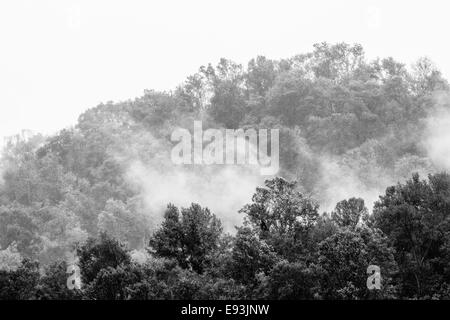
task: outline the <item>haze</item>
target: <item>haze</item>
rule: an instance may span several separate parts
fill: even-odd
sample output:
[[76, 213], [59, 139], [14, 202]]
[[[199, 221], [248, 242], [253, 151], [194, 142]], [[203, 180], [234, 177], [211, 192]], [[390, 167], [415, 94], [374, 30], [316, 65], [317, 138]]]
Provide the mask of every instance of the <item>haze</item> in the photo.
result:
[[201, 66], [210, 62], [215, 64], [221, 56], [246, 64], [251, 58], [261, 54], [274, 59], [287, 58], [295, 54], [311, 51], [313, 43], [325, 41], [334, 42], [362, 43], [368, 58], [392, 56], [399, 61], [411, 63], [421, 56], [429, 56], [448, 79], [450, 74], [450, 48], [445, 41], [435, 39], [450, 30], [450, 21], [447, 17], [448, 1], [346, 1], [345, 7], [334, 1], [228, 1], [224, 2], [206, 1], [128, 1], [4, 0], [0, 3], [0, 138], [28, 129], [48, 134], [74, 124], [81, 112], [102, 102], [132, 99], [142, 94], [144, 89], [171, 90]]

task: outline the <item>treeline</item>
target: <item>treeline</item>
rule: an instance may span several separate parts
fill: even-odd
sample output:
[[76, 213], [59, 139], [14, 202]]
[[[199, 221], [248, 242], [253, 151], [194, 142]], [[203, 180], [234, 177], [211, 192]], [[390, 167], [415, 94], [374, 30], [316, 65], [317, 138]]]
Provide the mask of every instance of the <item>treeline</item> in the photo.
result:
[[[126, 263], [118, 269], [122, 262], [111, 263], [111, 272], [124, 272], [145, 292], [150, 286], [143, 283], [147, 280], [159, 290], [155, 297], [180, 297], [186, 282], [186, 290], [219, 298], [219, 293], [208, 292], [223, 283], [235, 297], [366, 297], [365, 269], [371, 261], [381, 267], [385, 283], [383, 295], [397, 297], [432, 297], [433, 292], [446, 296], [445, 239], [435, 240], [445, 229], [445, 175], [432, 175], [429, 183], [413, 180], [400, 187], [391, 188], [375, 207], [373, 217], [348, 228], [349, 222], [339, 222], [339, 212], [365, 212], [360, 200], [354, 199], [338, 204], [334, 218], [323, 214], [310, 198], [322, 204], [334, 196], [333, 192], [350, 184], [347, 175], [359, 183], [355, 188], [367, 186], [382, 190], [393, 181], [405, 181], [414, 172], [437, 173], [423, 144], [426, 133], [426, 118], [436, 108], [449, 109], [449, 85], [429, 59], [422, 58], [410, 68], [392, 58], [367, 61], [360, 45], [319, 43], [310, 52], [287, 59], [273, 60], [261, 56], [251, 60], [246, 67], [222, 58], [217, 65], [203, 66], [172, 92], [145, 91], [142, 97], [117, 103], [109, 102], [88, 110], [80, 116], [76, 125], [51, 136], [21, 135], [9, 139], [2, 153], [0, 164], [0, 269], [8, 284], [16, 283], [17, 287], [2, 297], [41, 297], [39, 288], [56, 284], [65, 293], [65, 281], [53, 281], [55, 277], [66, 278], [64, 265], [55, 266], [75, 244], [90, 244], [100, 260], [103, 240], [96, 239], [101, 232], [126, 245], [130, 252], [120, 248], [128, 262], [138, 252], [149, 251], [153, 264]], [[161, 212], [147, 204], [146, 199], [154, 197], [130, 179], [130, 168], [138, 162], [165, 175], [176, 169], [169, 159], [172, 146], [170, 135], [176, 127], [191, 128], [194, 120], [203, 120], [203, 128], [280, 128], [280, 175], [288, 181], [297, 181], [298, 190], [277, 178], [256, 193], [253, 203], [242, 210], [247, 222], [233, 237], [222, 234], [219, 221], [197, 205], [183, 210], [169, 207], [161, 228]], [[82, 265], [84, 281], [83, 296], [89, 296], [99, 269], [92, 273]], [[340, 247], [359, 257], [357, 262], [350, 265]], [[398, 217], [415, 224], [405, 231], [395, 222]], [[131, 284], [123, 284], [124, 297], [132, 296]], [[281, 210], [286, 204], [301, 209], [301, 213]], [[342, 272], [332, 274], [338, 262], [342, 264]], [[352, 225], [366, 214], [357, 217], [349, 216]], [[205, 227], [198, 231], [191, 220]], [[203, 291], [191, 289], [200, 282]], [[208, 179], [208, 172], [195, 171]], [[333, 200], [331, 207], [343, 197]]]
[[[443, 173], [430, 176], [427, 182], [415, 175], [404, 184], [389, 187], [376, 204], [373, 215], [369, 215], [362, 199], [353, 198], [339, 202], [330, 215], [319, 215], [317, 203], [298, 192], [296, 184], [280, 178], [266, 181], [265, 187], [257, 189], [252, 202], [242, 208], [241, 213], [245, 215], [245, 224], [238, 228], [235, 236], [223, 233], [220, 220], [207, 209], [196, 204], [180, 209], [170, 204], [165, 213], [164, 222], [152, 236], [144, 252], [131, 252], [120, 242], [103, 233], [97, 238], [91, 238], [75, 247], [82, 283], [81, 289], [69, 290], [67, 286], [68, 275], [66, 261], [58, 261], [40, 270], [38, 263], [25, 259], [12, 269], [0, 271], [0, 299], [399, 299], [450, 299], [450, 175]], [[381, 271], [381, 289], [372, 291], [367, 288], [367, 269], [368, 265], [378, 265]]]

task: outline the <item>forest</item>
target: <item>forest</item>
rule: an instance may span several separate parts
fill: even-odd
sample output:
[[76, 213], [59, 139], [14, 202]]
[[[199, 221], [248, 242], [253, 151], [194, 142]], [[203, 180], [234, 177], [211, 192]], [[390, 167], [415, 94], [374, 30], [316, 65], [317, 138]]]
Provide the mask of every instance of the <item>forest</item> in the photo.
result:
[[[310, 52], [279, 60], [258, 56], [243, 66], [227, 59], [203, 66], [172, 91], [162, 92], [147, 89], [142, 96], [132, 100], [103, 103], [81, 114], [76, 125], [49, 136], [25, 131], [7, 140], [0, 159], [0, 300], [97, 299], [101, 300], [196, 299], [450, 299], [450, 174], [450, 88], [448, 82], [429, 58], [420, 58], [411, 67], [390, 57], [367, 60], [362, 45], [317, 43]], [[261, 177], [255, 168], [217, 165], [200, 167], [173, 164], [170, 160], [171, 132], [179, 127], [190, 128], [194, 120], [202, 120], [204, 128], [275, 128], [280, 130], [280, 170], [276, 177]], [[380, 290], [368, 290], [366, 283], [368, 265], [379, 266], [382, 280]], [[67, 267], [74, 263], [80, 267], [81, 288], [70, 290], [67, 286]]]

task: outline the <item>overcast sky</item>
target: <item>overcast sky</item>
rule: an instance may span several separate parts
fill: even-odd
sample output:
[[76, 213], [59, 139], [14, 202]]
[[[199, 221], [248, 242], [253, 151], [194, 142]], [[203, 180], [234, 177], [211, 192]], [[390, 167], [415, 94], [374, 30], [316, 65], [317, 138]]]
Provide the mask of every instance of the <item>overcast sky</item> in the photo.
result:
[[390, 56], [409, 64], [421, 56], [429, 56], [443, 72], [450, 79], [450, 47], [447, 34], [450, 30], [449, 1], [360, 1], [299, 1], [247, 1], [208, 1], [90, 0], [85, 1], [65, 0], [0, 0], [0, 137], [11, 135], [25, 128], [48, 134], [74, 124], [81, 112], [102, 102], [125, 100], [141, 95], [144, 89], [171, 90], [201, 65], [217, 62], [221, 56], [245, 64], [253, 57], [261, 55], [276, 59], [310, 51], [313, 43], [325, 41], [334, 42], [362, 43], [369, 58]]

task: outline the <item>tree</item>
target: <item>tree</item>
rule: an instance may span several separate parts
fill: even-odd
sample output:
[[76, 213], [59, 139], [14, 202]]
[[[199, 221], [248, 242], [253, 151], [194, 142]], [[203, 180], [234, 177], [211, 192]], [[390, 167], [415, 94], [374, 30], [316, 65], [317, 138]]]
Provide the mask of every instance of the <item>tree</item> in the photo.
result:
[[156, 231], [152, 236], [149, 242], [150, 247], [155, 251], [158, 256], [163, 257], [176, 259], [180, 264], [185, 266], [185, 257], [183, 251], [184, 244], [183, 231], [181, 226], [179, 209], [173, 205], [169, 203], [164, 215], [164, 220], [159, 230]]
[[15, 270], [5, 271], [7, 270], [0, 270], [0, 300], [30, 300], [35, 298], [36, 288], [39, 278], [39, 263], [24, 259], [20, 267]]
[[174, 284], [177, 280], [181, 269], [177, 264], [176, 260], [151, 257], [150, 261], [142, 265], [139, 265], [140, 279], [127, 285], [127, 292], [129, 299], [136, 300], [174, 299], [175, 299], [176, 294], [173, 289]]
[[294, 70], [280, 74], [276, 81], [267, 94], [268, 103], [269, 107], [268, 111], [270, 115], [274, 116], [280, 119], [284, 125], [290, 126], [299, 125], [304, 125], [307, 123], [308, 117], [314, 111], [311, 107], [313, 84], [311, 80], [307, 78], [305, 78], [303, 74], [296, 70]]
[[358, 44], [352, 46], [345, 43], [340, 43], [333, 45], [332, 46], [325, 42], [314, 44], [314, 49], [311, 60], [311, 67], [316, 77], [325, 77], [336, 81], [347, 80], [352, 74], [354, 72], [360, 68], [364, 61], [364, 52], [362, 46]]
[[339, 202], [336, 206], [335, 210], [331, 214], [333, 221], [340, 227], [348, 227], [354, 229], [363, 217], [367, 217], [368, 211], [364, 204], [364, 200], [360, 198], [351, 198], [348, 200], [343, 200]]
[[23, 259], [20, 254], [17, 250], [17, 246], [13, 243], [4, 250], [0, 250], [0, 270], [6, 271], [10, 271], [17, 270], [21, 264], [21, 263]]
[[238, 228], [231, 254], [231, 263], [228, 271], [233, 279], [249, 285], [254, 282], [258, 273], [263, 272], [267, 273], [272, 267], [278, 259], [271, 246], [259, 238], [256, 232], [247, 227]]
[[201, 72], [205, 77], [211, 90], [210, 104], [208, 108], [208, 114], [218, 123], [223, 125], [227, 128], [234, 129], [239, 127], [239, 124], [243, 118], [245, 111], [244, 78], [242, 66], [228, 60], [222, 58], [216, 68], [210, 65], [206, 68], [202, 66]]
[[158, 257], [176, 258], [182, 268], [191, 268], [197, 272], [202, 273], [205, 267], [210, 264], [212, 255], [217, 248], [222, 231], [221, 222], [207, 208], [203, 209], [197, 204], [193, 204], [188, 208], [182, 208], [180, 218], [178, 209], [173, 206], [169, 205], [168, 209], [165, 214], [165, 220], [160, 228], [152, 237], [150, 241], [150, 246]]
[[128, 264], [121, 264], [115, 267], [109, 266], [100, 270], [92, 282], [90, 282], [86, 290], [88, 298], [100, 300], [124, 300], [129, 299], [131, 295], [128, 291], [128, 286], [139, 282], [142, 277], [140, 269], [136, 265]]
[[37, 299], [44, 300], [77, 300], [83, 298], [83, 293], [78, 290], [69, 290], [67, 287], [67, 281], [68, 277], [67, 268], [67, 264], [64, 260], [59, 262], [55, 262], [45, 268], [44, 275], [40, 277], [39, 282], [37, 286], [37, 291], [36, 295]]
[[320, 276], [319, 296], [326, 299], [361, 299], [368, 298], [372, 296], [366, 286], [367, 274], [366, 275], [367, 268], [371, 265], [378, 265], [382, 271], [382, 286], [381, 297], [390, 297], [393, 293], [393, 288], [391, 280], [397, 270], [394, 258], [394, 252], [393, 248], [389, 246], [387, 239], [379, 230], [371, 230], [366, 228], [361, 230], [356, 230], [344, 229], [326, 239], [320, 243], [319, 248], [317, 264], [317, 271]]
[[18, 251], [23, 255], [27, 257], [33, 257], [40, 249], [41, 244], [38, 232], [38, 228], [32, 216], [30, 208], [19, 205], [13, 205], [0, 207], [0, 247], [5, 248], [9, 247], [13, 242], [17, 247]]
[[116, 240], [111, 238], [103, 232], [98, 239], [92, 238], [88, 239], [85, 244], [81, 245], [77, 248], [77, 255], [79, 259], [79, 265], [81, 270], [82, 280], [83, 283], [87, 284], [94, 280], [102, 269], [110, 268], [115, 268], [121, 265], [127, 265], [131, 263], [130, 257], [126, 249], [123, 244]]
[[413, 89], [415, 93], [419, 96], [429, 94], [434, 92], [438, 90], [443, 90], [448, 89], [448, 82], [443, 78], [441, 73], [430, 59], [425, 57], [421, 57], [413, 66]]
[[240, 211], [246, 215], [246, 222], [252, 229], [256, 231], [260, 238], [264, 240], [275, 249], [276, 253], [288, 259], [293, 259], [303, 253], [308, 244], [310, 233], [318, 217], [318, 205], [312, 200], [302, 195], [296, 188], [296, 183], [287, 181], [278, 177], [271, 180], [266, 180], [265, 184], [266, 188], [258, 188], [252, 199], [252, 203], [244, 206]]
[[314, 268], [308, 267], [302, 262], [290, 262], [283, 260], [276, 264], [266, 277], [263, 277], [260, 286], [261, 287], [256, 290], [264, 294], [261, 298], [265, 298], [279, 300], [305, 300], [314, 298], [314, 290], [317, 283], [317, 277]]
[[429, 175], [428, 181], [420, 180], [419, 174], [414, 174], [412, 179], [407, 180], [405, 184], [400, 184], [387, 188], [384, 196], [375, 204], [373, 218], [374, 225], [385, 233], [389, 238], [396, 250], [396, 260], [399, 265], [402, 279], [402, 295], [409, 297], [430, 297], [436, 287], [442, 279], [442, 266], [439, 262], [445, 257], [445, 251], [441, 249], [446, 246], [444, 238], [449, 232], [448, 214], [450, 209], [449, 197], [450, 193], [450, 178], [447, 173]]
[[171, 121], [176, 117], [175, 113], [177, 109], [179, 101], [169, 93], [161, 92], [157, 92], [153, 90], [146, 90], [144, 96], [136, 100], [132, 107], [130, 112], [132, 117], [141, 121], [147, 126], [153, 130], [155, 128], [162, 129], [165, 123]]

